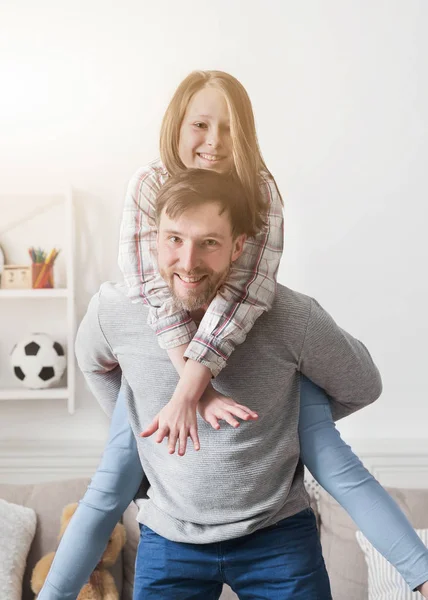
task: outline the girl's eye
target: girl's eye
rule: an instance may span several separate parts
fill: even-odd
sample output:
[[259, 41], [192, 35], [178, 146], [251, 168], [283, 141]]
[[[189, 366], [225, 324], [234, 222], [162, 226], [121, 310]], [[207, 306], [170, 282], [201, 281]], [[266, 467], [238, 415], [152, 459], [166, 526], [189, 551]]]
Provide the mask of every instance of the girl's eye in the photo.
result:
[[198, 122], [194, 123], [195, 127], [199, 128], [202, 129], [200, 128], [205, 128], [206, 126], [206, 124], [202, 122]]
[[180, 238], [176, 236], [171, 236], [168, 240], [174, 244], [179, 242], [180, 240]]

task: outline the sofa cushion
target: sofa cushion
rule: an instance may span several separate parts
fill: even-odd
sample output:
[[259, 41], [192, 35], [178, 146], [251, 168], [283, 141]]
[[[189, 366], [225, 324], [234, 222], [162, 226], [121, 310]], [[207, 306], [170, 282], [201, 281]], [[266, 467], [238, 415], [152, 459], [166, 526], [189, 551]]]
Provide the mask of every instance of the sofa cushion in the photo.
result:
[[[320, 531], [323, 553], [330, 579], [333, 598], [337, 599], [348, 598], [354, 600], [368, 600], [368, 571], [364, 556], [356, 540], [357, 527], [342, 507], [328, 494], [321, 489], [319, 502], [320, 524]], [[414, 528], [428, 528], [428, 513], [426, 509], [428, 502], [428, 490], [386, 488], [409, 519]]]
[[[71, 480], [32, 484], [8, 484], [0, 483], [0, 498], [10, 502], [31, 508], [35, 511], [37, 518], [37, 526], [34, 538], [28, 557], [23, 583], [23, 593], [22, 600], [32, 600], [34, 596], [30, 587], [30, 580], [32, 571], [36, 563], [43, 555], [56, 549], [58, 544], [58, 535], [60, 527], [60, 519], [63, 507], [70, 503], [79, 501], [83, 496], [89, 482], [89, 478], [80, 478]], [[115, 579], [116, 584], [120, 594], [122, 589], [122, 554], [111, 571]]]
[[[397, 597], [401, 600], [411, 600], [422, 597], [418, 594], [413, 592], [402, 577], [396, 570], [372, 545], [362, 533], [361, 531], [357, 531], [356, 536], [359, 545], [363, 551], [368, 568], [368, 600], [390, 600]], [[428, 529], [416, 529], [416, 532], [421, 539], [424, 545], [428, 547]]]
[[0, 499], [0, 597], [10, 600], [21, 600], [22, 594], [22, 585], [28, 553], [35, 534], [36, 526], [36, 513], [31, 509]]

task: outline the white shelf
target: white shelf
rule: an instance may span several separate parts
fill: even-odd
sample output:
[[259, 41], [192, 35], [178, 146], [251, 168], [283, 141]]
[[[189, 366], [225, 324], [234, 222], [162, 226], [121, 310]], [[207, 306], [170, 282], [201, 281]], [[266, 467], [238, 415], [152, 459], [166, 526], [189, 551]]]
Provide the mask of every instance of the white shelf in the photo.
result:
[[69, 396], [69, 391], [67, 387], [62, 387], [60, 388], [34, 389], [20, 388], [0, 389], [0, 400], [24, 400], [28, 399], [32, 400], [49, 399], [67, 399]]
[[[64, 212], [65, 231], [60, 243], [65, 263], [66, 276], [64, 284], [67, 288], [13, 290], [5, 289], [0, 289], [0, 305], [3, 300], [0, 311], [0, 316], [4, 317], [11, 308], [17, 314], [13, 318], [20, 318], [24, 322], [31, 306], [29, 300], [37, 303], [36, 314], [43, 306], [42, 300], [48, 302], [50, 310], [53, 301], [57, 300], [66, 307], [62, 332], [66, 334], [67, 362], [67, 382], [64, 387], [35, 390], [29, 390], [24, 387], [0, 388], [0, 401], [59, 399], [66, 401], [69, 414], [73, 414], [75, 410], [75, 373], [74, 344], [76, 325], [75, 302], [75, 274], [74, 269], [75, 247], [75, 235], [74, 212], [72, 191], [69, 187], [66, 191], [48, 192], [41, 194], [26, 194], [16, 195], [16, 205], [19, 206], [20, 199], [23, 195], [27, 200], [33, 196], [44, 202], [50, 197], [50, 202], [42, 205], [36, 202], [37, 208], [23, 217], [19, 211], [17, 220], [6, 229], [7, 234], [19, 226], [23, 225], [27, 226], [31, 219], [40, 217], [58, 205], [62, 205]], [[6, 194], [8, 201], [15, 201], [11, 195]], [[3, 207], [2, 200], [3, 194], [0, 194], [0, 203]], [[56, 240], [54, 246], [58, 246]], [[11, 381], [9, 385], [14, 385]]]
[[0, 299], [13, 298], [32, 298], [30, 299], [39, 298], [68, 298], [70, 291], [66, 288], [55, 288], [51, 289], [33, 289], [11, 290], [0, 290]]

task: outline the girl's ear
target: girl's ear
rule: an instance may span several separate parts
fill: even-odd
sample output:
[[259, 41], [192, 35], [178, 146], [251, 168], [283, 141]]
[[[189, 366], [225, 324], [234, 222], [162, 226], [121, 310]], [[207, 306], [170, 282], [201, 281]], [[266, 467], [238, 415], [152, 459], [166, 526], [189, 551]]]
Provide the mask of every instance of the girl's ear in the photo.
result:
[[244, 245], [247, 237], [245, 234], [241, 234], [235, 239], [233, 243], [232, 262], [236, 261], [239, 257], [242, 254]]

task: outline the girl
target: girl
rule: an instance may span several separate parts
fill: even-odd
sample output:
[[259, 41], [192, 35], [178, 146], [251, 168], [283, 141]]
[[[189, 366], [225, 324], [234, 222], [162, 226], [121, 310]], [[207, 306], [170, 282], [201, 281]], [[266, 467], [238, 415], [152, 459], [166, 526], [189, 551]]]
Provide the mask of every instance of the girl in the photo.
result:
[[[178, 441], [180, 454], [184, 454], [186, 441], [189, 433], [195, 447], [200, 447], [196, 429], [195, 406], [207, 422], [218, 429], [218, 419], [223, 419], [233, 426], [239, 424], [235, 417], [247, 419], [258, 417], [252, 411], [217, 393], [207, 382], [219, 373], [236, 345], [241, 343], [259, 315], [271, 306], [275, 290], [275, 279], [282, 248], [282, 203], [273, 178], [264, 164], [258, 148], [251, 103], [242, 85], [230, 75], [216, 71], [192, 72], [179, 86], [165, 114], [161, 132], [161, 161], [156, 161], [137, 173], [129, 185], [121, 231], [120, 262], [132, 301], [143, 301], [151, 307], [150, 322], [181, 377], [174, 395], [143, 435], [150, 435], [158, 429], [156, 441], [169, 437], [169, 451], [173, 452]], [[197, 331], [157, 272], [155, 246], [156, 232], [150, 224], [157, 191], [170, 174], [189, 167], [211, 168], [224, 172], [233, 171], [247, 190], [256, 236], [248, 241], [238, 269], [232, 268], [227, 282], [210, 305]], [[320, 483], [348, 512], [368, 539], [399, 571], [412, 589], [418, 588], [428, 599], [428, 552], [396, 504], [341, 439], [335, 427], [326, 393], [302, 376], [300, 422], [299, 429], [302, 460]], [[127, 421], [126, 400], [120, 392], [113, 413], [109, 440], [100, 465], [62, 540], [39, 600], [74, 600], [99, 559], [115, 524], [136, 494], [143, 476], [135, 440]], [[69, 573], [69, 564], [74, 564], [73, 573]]]
[[[179, 436], [179, 454], [183, 455], [189, 432], [195, 448], [200, 449], [196, 426], [196, 405], [212, 377], [218, 375], [236, 345], [242, 343], [257, 318], [272, 305], [275, 293], [276, 275], [283, 248], [283, 229], [282, 202], [274, 180], [263, 161], [258, 147], [251, 104], [245, 89], [236, 79], [224, 72], [192, 72], [179, 86], [166, 112], [161, 129], [161, 161], [157, 160], [137, 172], [128, 188], [121, 230], [119, 261], [132, 300], [146, 302], [150, 307], [149, 321], [157, 335], [160, 346], [166, 349], [180, 377], [179, 383], [170, 401], [143, 433], [146, 437], [159, 429], [156, 441], [160, 443], [165, 435], [169, 435], [169, 451], [173, 453]], [[227, 282], [211, 303], [197, 330], [187, 311], [180, 308], [156, 267], [156, 232], [152, 222], [157, 193], [167, 178], [185, 168], [201, 168], [236, 174], [245, 190], [255, 237], [245, 245], [244, 253], [233, 267]], [[221, 410], [226, 400], [209, 385], [208, 392], [217, 402], [217, 411]], [[267, 227], [263, 227], [267, 215]]]

